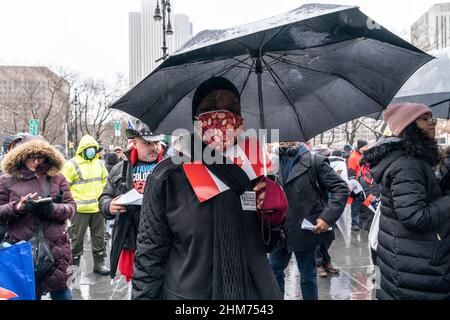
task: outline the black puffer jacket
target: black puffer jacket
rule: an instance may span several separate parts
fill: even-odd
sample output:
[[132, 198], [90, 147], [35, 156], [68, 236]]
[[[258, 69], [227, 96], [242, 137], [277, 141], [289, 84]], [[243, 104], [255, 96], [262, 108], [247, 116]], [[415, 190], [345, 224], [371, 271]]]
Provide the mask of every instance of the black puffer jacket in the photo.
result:
[[381, 272], [381, 289], [377, 290], [377, 299], [450, 299], [450, 196], [443, 197], [432, 169], [429, 164], [422, 160], [407, 154], [402, 141], [397, 138], [388, 138], [376, 145], [364, 154], [364, 160], [370, 164], [372, 175], [376, 182], [381, 184], [381, 206], [380, 229], [378, 238], [377, 263]]

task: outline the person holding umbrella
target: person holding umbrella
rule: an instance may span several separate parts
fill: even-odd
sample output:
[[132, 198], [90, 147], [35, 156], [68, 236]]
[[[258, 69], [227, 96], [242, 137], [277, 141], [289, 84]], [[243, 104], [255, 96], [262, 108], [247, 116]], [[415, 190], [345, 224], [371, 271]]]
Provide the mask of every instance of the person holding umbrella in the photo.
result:
[[[274, 224], [283, 222], [287, 206], [285, 194], [279, 186], [267, 178], [252, 182], [239, 166], [224, 159], [223, 152], [235, 144], [244, 124], [241, 114], [240, 94], [232, 82], [222, 77], [213, 77], [203, 82], [196, 90], [192, 102], [192, 120], [201, 128], [192, 135], [195, 144], [197, 140], [202, 147], [202, 153], [217, 153], [224, 162], [207, 163], [202, 157], [202, 162], [228, 189], [203, 202], [199, 200], [188, 177], [187, 167], [170, 159], [163, 160], [148, 178], [143, 200], [132, 284], [132, 299], [212, 299], [229, 300], [252, 299], [283, 299], [282, 295], [268, 261], [261, 231], [261, 221], [258, 217], [267, 213], [268, 222]], [[256, 211], [244, 210], [241, 200], [244, 193], [257, 193], [252, 203]], [[227, 127], [227, 135], [218, 134]]]
[[384, 118], [394, 136], [384, 139], [363, 154], [362, 161], [370, 165], [372, 177], [381, 187], [381, 214], [379, 222], [377, 261], [381, 274], [380, 288], [376, 294], [378, 299], [425, 300], [449, 300], [450, 294], [450, 196], [443, 196], [432, 167], [438, 164], [440, 156], [439, 150], [435, 137], [436, 121], [429, 106], [413, 103], [401, 103], [388, 106], [384, 114]]
[[131, 149], [124, 153], [126, 160], [120, 162], [113, 167], [109, 174], [105, 188], [99, 199], [100, 210], [106, 219], [111, 220], [115, 220], [112, 237], [112, 242], [110, 258], [110, 272], [111, 278], [115, 277], [118, 264], [121, 273], [130, 281], [133, 273], [134, 255], [135, 254], [137, 231], [139, 226], [139, 217], [141, 206], [134, 205], [128, 206], [119, 205], [117, 202], [120, 197], [134, 188], [140, 193], [143, 193], [146, 182], [148, 176], [162, 159], [164, 154], [164, 149], [160, 141], [165, 137], [162, 135], [154, 135], [143, 122], [138, 121], [136, 125], [137, 130], [131, 129], [126, 129], [127, 138], [133, 140], [133, 145]]

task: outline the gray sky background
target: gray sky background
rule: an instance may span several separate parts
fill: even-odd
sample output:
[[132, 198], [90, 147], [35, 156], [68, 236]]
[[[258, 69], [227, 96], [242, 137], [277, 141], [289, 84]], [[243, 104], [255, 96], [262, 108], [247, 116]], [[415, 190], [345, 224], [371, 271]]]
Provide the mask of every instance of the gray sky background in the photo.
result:
[[[128, 76], [128, 11], [140, 11], [140, 0], [0, 0], [0, 65], [41, 65], [62, 66], [70, 70], [78, 71], [83, 75], [112, 81], [118, 72]], [[172, 0], [173, 12], [188, 14], [194, 25], [194, 33], [204, 29], [225, 28], [258, 20], [292, 10], [306, 3], [328, 3], [358, 5], [362, 11], [374, 20], [397, 34], [408, 32], [411, 24], [416, 20], [435, 3], [440, 3], [433, 0], [329, 0], [325, 1], [273, 0]]]

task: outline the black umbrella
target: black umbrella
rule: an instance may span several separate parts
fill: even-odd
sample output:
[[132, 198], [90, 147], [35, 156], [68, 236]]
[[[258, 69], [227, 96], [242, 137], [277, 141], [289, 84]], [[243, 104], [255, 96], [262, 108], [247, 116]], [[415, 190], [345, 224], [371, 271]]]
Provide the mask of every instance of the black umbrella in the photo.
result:
[[118, 215], [115, 220], [114, 225], [111, 244], [110, 259], [110, 276], [113, 280], [116, 275], [119, 261], [122, 250], [130, 227], [135, 223], [135, 208], [129, 212]]
[[280, 139], [285, 140], [306, 140], [320, 133], [352, 119], [384, 109], [405, 81], [422, 65], [431, 59], [427, 54], [383, 28], [376, 25], [356, 7], [318, 4], [307, 4], [286, 14], [226, 30], [208, 30], [198, 33], [153, 72], [111, 106], [126, 112], [142, 120], [154, 131], [160, 133], [169, 133], [178, 128], [192, 129], [191, 116], [191, 101], [194, 91], [201, 82], [213, 76], [223, 76], [232, 81], [241, 92], [242, 113], [247, 128], [280, 129]]
[[[441, 50], [431, 51], [428, 53], [436, 58], [421, 67], [401, 88], [392, 101], [392, 103], [407, 102], [422, 103], [431, 107], [433, 111], [433, 115], [438, 118], [446, 119], [450, 119], [450, 48], [446, 48]], [[368, 116], [374, 119], [381, 119], [382, 112], [377, 112]]]

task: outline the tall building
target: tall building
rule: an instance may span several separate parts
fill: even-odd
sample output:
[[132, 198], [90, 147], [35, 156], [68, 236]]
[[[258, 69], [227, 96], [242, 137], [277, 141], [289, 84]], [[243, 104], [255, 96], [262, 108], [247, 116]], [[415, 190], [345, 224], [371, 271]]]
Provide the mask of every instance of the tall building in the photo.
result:
[[445, 48], [450, 46], [450, 3], [443, 3], [439, 4], [435, 4], [411, 26], [411, 43], [424, 51], [435, 50]]
[[139, 82], [141, 78], [140, 64], [141, 60], [141, 13], [137, 12], [130, 12], [129, 15], [129, 75], [130, 87]]
[[[130, 87], [134, 86], [157, 67], [162, 61], [155, 62], [163, 56], [162, 48], [163, 37], [162, 34], [162, 22], [156, 22], [153, 17], [158, 0], [141, 0], [141, 12], [129, 12], [129, 71]], [[171, 1], [172, 12], [170, 17], [174, 34], [171, 36], [166, 36], [166, 40], [169, 54], [173, 52], [188, 40], [192, 35], [192, 26], [187, 15], [181, 14], [173, 14], [174, 0]]]
[[38, 119], [38, 133], [43, 135], [50, 143], [65, 144], [65, 136], [64, 136], [66, 120], [69, 104], [70, 85], [66, 80], [45, 67], [25, 66], [0, 66], [0, 138], [3, 139], [8, 135], [20, 132], [28, 132], [28, 121], [32, 119]]
[[182, 46], [193, 34], [193, 28], [188, 16], [184, 14], [175, 14], [173, 17], [172, 28], [173, 26], [173, 36], [169, 37], [170, 43], [169, 48], [172, 48], [172, 52]]

